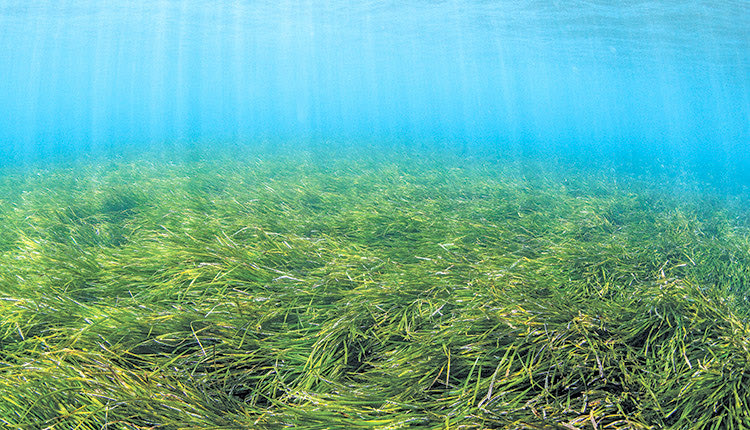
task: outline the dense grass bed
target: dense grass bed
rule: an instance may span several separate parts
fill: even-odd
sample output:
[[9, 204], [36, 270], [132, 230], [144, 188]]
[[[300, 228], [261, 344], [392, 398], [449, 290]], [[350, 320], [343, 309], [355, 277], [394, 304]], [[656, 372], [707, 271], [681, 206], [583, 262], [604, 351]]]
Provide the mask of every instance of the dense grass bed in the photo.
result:
[[321, 152], [268, 153], [224, 150], [174, 158], [156, 153], [116, 160], [99, 159], [52, 166], [5, 168], [0, 175], [0, 421], [7, 428], [115, 429], [180, 428], [298, 428], [573, 429], [750, 429], [750, 330], [748, 324], [750, 265], [747, 199], [703, 192], [698, 184], [640, 179], [610, 170], [584, 170], [550, 162], [359, 150], [344, 158]]

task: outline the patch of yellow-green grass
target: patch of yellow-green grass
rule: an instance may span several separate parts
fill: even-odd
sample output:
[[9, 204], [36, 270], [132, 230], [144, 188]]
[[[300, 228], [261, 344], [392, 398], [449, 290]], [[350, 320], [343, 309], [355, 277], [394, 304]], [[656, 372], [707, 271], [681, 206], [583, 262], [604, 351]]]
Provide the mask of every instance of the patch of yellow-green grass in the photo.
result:
[[0, 180], [0, 422], [8, 428], [323, 428], [688, 429], [750, 428], [748, 289], [750, 282], [750, 245], [744, 195], [718, 197], [694, 184], [690, 193], [679, 193], [658, 180], [528, 159], [461, 158], [455, 155], [350, 148], [346, 157], [322, 151], [263, 152], [246, 148], [215, 148], [175, 157], [156, 152], [120, 159], [93, 159], [62, 165], [5, 167]]

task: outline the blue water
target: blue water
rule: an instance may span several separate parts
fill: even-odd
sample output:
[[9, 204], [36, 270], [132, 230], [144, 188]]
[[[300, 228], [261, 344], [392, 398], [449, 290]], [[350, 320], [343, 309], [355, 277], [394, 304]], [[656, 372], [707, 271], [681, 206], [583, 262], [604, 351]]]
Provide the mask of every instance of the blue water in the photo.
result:
[[750, 146], [750, 2], [746, 0], [581, 1], [393, 0], [346, 1], [154, 0], [104, 1], [96, 0], [0, 0], [0, 154], [7, 160], [50, 154], [174, 142], [335, 141], [360, 142], [414, 142], [455, 147], [465, 151], [487, 148], [517, 150], [594, 152], [609, 154], [640, 154], [650, 158], [705, 160], [736, 173]]

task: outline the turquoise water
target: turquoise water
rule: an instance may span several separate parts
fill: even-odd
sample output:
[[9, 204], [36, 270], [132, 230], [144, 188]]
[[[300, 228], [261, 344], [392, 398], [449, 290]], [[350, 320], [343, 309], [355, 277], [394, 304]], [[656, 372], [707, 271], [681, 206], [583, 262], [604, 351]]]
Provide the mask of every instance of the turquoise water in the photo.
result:
[[0, 146], [5, 162], [29, 158], [179, 142], [349, 142], [439, 145], [471, 152], [484, 150], [574, 154], [585, 158], [592, 152], [605, 158], [679, 164], [699, 170], [711, 169], [742, 183], [750, 135], [750, 9], [749, 1], [416, 1], [229, 1], [171, 0], [112, 2], [85, 0], [3, 0], [0, 4]]

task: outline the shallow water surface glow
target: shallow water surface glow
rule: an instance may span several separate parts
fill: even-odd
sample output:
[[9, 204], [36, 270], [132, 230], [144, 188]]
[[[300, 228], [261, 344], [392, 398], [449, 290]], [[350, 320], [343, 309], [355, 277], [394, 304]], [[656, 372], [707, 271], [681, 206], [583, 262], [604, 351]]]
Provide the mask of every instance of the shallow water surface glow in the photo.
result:
[[141, 142], [276, 139], [345, 139], [436, 142], [497, 146], [658, 148], [669, 153], [708, 149], [720, 155], [743, 153], [749, 137], [750, 9], [746, 1], [512, 1], [188, 1], [166, 0], [109, 3], [87, 0], [7, 0], [0, 4], [0, 112], [0, 140], [18, 151], [35, 151], [45, 147], [86, 148]]

